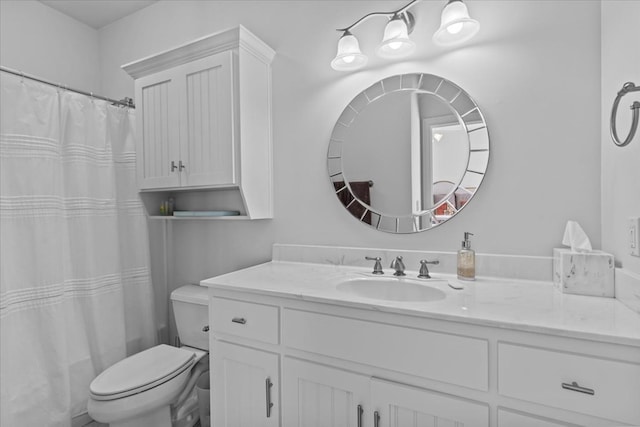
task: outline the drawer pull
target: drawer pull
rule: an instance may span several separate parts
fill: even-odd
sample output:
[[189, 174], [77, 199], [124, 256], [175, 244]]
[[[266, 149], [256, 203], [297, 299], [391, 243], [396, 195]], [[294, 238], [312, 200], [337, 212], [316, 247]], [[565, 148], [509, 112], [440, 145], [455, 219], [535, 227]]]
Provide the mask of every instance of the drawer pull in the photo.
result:
[[590, 395], [594, 395], [595, 393], [596, 392], [592, 389], [584, 387], [578, 385], [577, 382], [573, 382], [570, 384], [566, 383], [562, 383], [562, 388], [564, 389], [582, 393]]
[[362, 405], [357, 405], [357, 427], [362, 427], [362, 421], [363, 409]]
[[246, 324], [246, 320], [247, 319], [243, 318], [236, 317], [232, 319], [232, 322], [235, 323], [242, 324], [242, 325]]
[[268, 419], [271, 415], [271, 411], [274, 404], [271, 400], [271, 388], [273, 387], [273, 383], [271, 381], [269, 377], [265, 379], [266, 391], [266, 416]]
[[379, 427], [380, 425], [380, 415], [378, 411], [374, 411], [374, 427]]
[[210, 330], [209, 325], [205, 325], [202, 329], [202, 332], [208, 332]]

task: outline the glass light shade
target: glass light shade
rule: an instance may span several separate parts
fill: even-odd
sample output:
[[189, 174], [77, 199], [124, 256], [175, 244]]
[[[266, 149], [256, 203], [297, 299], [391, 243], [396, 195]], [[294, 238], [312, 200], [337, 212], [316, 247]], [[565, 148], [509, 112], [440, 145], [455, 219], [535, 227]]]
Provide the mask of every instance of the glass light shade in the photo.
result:
[[384, 32], [383, 40], [377, 51], [378, 55], [385, 58], [394, 58], [406, 56], [412, 53], [415, 49], [415, 43], [408, 38], [408, 29], [405, 20], [399, 17], [395, 17], [387, 23]]
[[346, 71], [358, 69], [366, 65], [368, 59], [360, 50], [357, 38], [350, 33], [346, 32], [340, 39], [338, 43], [338, 49], [336, 57], [332, 60], [331, 64], [332, 68], [338, 71]]
[[460, 0], [452, 0], [444, 7], [441, 17], [441, 23], [440, 27], [433, 36], [433, 40], [436, 44], [443, 45], [452, 45], [465, 42], [475, 36], [479, 30], [480, 24], [469, 16], [468, 10], [465, 4]]

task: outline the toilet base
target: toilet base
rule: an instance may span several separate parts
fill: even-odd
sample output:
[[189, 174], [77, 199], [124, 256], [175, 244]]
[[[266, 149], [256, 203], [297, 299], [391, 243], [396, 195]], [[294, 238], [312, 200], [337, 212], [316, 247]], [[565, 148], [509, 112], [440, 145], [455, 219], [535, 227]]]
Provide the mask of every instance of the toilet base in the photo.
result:
[[172, 427], [171, 418], [171, 411], [169, 405], [165, 405], [152, 412], [141, 415], [137, 417], [112, 423], [109, 424], [109, 427]]

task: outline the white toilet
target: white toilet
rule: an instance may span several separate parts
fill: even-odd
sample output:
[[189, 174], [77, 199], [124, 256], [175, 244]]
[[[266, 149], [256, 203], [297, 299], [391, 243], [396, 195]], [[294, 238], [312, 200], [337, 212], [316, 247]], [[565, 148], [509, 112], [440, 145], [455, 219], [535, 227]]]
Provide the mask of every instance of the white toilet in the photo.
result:
[[195, 400], [194, 386], [200, 374], [208, 370], [208, 297], [207, 288], [195, 285], [186, 285], [173, 291], [171, 297], [178, 333], [182, 346], [178, 348], [162, 344], [133, 355], [109, 367], [94, 379], [90, 385], [88, 405], [88, 413], [96, 421], [109, 424], [110, 427], [170, 427], [175, 424], [184, 427], [192, 426], [197, 420], [197, 408]]

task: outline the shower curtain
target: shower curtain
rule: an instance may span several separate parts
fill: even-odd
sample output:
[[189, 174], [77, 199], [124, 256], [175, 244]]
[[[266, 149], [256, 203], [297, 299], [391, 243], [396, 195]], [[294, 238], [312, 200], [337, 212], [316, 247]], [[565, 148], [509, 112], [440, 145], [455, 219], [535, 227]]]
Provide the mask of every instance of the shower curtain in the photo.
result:
[[129, 109], [112, 106], [105, 102], [1, 72], [0, 169], [0, 331], [1, 399], [0, 418], [2, 426], [70, 426], [73, 417], [85, 412], [89, 384], [97, 374], [120, 359], [154, 345], [156, 338], [146, 222], [135, 184], [134, 113]]

